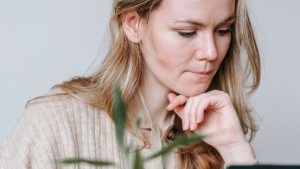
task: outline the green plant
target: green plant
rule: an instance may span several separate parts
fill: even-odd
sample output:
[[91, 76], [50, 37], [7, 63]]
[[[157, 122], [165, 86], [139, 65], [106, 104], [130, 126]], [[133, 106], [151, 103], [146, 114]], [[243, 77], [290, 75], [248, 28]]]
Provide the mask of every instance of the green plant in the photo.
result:
[[[202, 142], [204, 136], [202, 135], [192, 134], [187, 136], [183, 134], [176, 136], [174, 140], [170, 143], [163, 146], [161, 150], [147, 157], [142, 157], [137, 147], [133, 147], [125, 145], [124, 140], [124, 135], [126, 119], [126, 106], [123, 101], [119, 87], [116, 87], [114, 91], [113, 104], [113, 120], [115, 124], [117, 142], [124, 160], [126, 169], [144, 169], [144, 162], [158, 157], [167, 155], [169, 153], [174, 149], [183, 146], [191, 144], [196, 144]], [[70, 159], [66, 159], [60, 162], [67, 164], [71, 164], [86, 163], [95, 166], [113, 166], [118, 167], [118, 165], [112, 162], [108, 161], [104, 161], [90, 160], [79, 158], [72, 158]], [[135, 153], [134, 156], [135, 157], [133, 162], [130, 161], [128, 155], [130, 150], [134, 150]], [[136, 124], [139, 128], [141, 121], [142, 117], [138, 117]]]

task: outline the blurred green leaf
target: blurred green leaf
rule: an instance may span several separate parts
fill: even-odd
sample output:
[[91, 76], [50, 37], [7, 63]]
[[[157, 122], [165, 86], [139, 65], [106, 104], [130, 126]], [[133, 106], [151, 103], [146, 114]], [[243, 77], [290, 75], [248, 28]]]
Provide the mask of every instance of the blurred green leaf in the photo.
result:
[[139, 150], [137, 150], [136, 149], [135, 154], [134, 169], [144, 169], [144, 160], [142, 158]]
[[115, 87], [113, 98], [113, 119], [115, 124], [116, 134], [118, 144], [123, 151], [124, 149], [124, 134], [126, 119], [126, 107], [122, 98], [121, 91], [118, 85], [117, 87]]
[[138, 116], [136, 120], [136, 127], [139, 128], [140, 128], [142, 121], [143, 118], [144, 120], [144, 114], [145, 113], [142, 112], [138, 113]]
[[[172, 151], [173, 149], [187, 145], [199, 143], [203, 141], [204, 135], [193, 134], [187, 135], [179, 135], [175, 137], [174, 141], [170, 143], [163, 146], [161, 150], [153, 154], [146, 158], [142, 157], [139, 150], [135, 149], [135, 153], [134, 164], [129, 159], [129, 152], [134, 148], [131, 146], [126, 146], [124, 142], [124, 135], [126, 124], [126, 106], [121, 93], [119, 86], [116, 86], [114, 90], [113, 97], [113, 120], [115, 124], [116, 135], [118, 146], [120, 147], [121, 151], [122, 158], [124, 158], [126, 169], [144, 169], [144, 162], [148, 160], [153, 159], [160, 156], [164, 156]], [[107, 161], [103, 161], [89, 160], [77, 158], [67, 159], [59, 162], [66, 164], [71, 164], [86, 163], [95, 166], [117, 166], [113, 162]], [[137, 129], [141, 125], [144, 114], [140, 113], [137, 118], [136, 123]]]
[[66, 159], [61, 161], [62, 163], [67, 164], [74, 164], [85, 163], [96, 166], [112, 166], [116, 165], [112, 162], [108, 161], [103, 161], [89, 160], [78, 158], [69, 158], [71, 159]]
[[165, 145], [161, 150], [146, 158], [146, 160], [149, 160], [155, 158], [159, 156], [163, 156], [171, 152], [173, 149], [187, 145], [193, 144], [197, 144], [202, 142], [204, 137], [205, 137], [204, 135], [192, 134], [188, 136], [186, 135], [179, 135], [175, 137], [174, 141], [170, 143]]

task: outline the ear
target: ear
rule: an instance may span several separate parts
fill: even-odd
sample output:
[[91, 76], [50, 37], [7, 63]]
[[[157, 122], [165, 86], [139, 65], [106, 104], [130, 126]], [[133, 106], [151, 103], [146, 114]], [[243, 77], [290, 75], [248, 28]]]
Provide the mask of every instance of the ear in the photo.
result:
[[131, 12], [126, 14], [122, 17], [122, 26], [125, 33], [127, 37], [131, 42], [135, 43], [139, 43], [141, 40], [140, 33], [139, 31], [141, 18], [136, 11], [135, 12]]

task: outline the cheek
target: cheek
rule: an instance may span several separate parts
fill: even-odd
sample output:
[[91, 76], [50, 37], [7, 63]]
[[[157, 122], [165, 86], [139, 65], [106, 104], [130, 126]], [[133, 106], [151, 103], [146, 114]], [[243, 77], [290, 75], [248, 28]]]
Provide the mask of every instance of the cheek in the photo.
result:
[[217, 44], [219, 59], [220, 57], [220, 61], [222, 61], [227, 53], [230, 46], [231, 41], [231, 37], [229, 37], [227, 38], [218, 40], [216, 46]]
[[178, 41], [176, 39], [176, 34], [172, 32], [168, 32], [167, 31], [163, 32], [155, 32], [151, 33], [151, 40], [153, 48], [154, 53], [153, 58], [154, 56], [159, 65], [163, 66], [165, 68], [177, 68], [182, 67], [187, 60], [188, 60], [186, 56], [187, 55], [187, 51], [183, 49], [183, 45]]

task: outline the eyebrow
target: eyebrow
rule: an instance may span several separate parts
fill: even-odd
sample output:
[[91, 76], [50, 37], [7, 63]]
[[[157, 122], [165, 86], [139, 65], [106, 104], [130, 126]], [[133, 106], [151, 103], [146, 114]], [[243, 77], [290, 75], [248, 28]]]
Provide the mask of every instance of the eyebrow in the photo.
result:
[[[177, 23], [187, 23], [198, 26], [204, 27], [205, 25], [205, 24], [195, 20], [188, 19], [186, 20], [178, 20], [174, 22]], [[232, 15], [222, 20], [218, 25], [218, 26], [226, 23], [230, 21], [235, 19], [235, 15]]]

